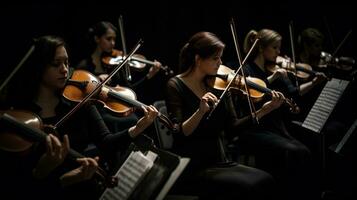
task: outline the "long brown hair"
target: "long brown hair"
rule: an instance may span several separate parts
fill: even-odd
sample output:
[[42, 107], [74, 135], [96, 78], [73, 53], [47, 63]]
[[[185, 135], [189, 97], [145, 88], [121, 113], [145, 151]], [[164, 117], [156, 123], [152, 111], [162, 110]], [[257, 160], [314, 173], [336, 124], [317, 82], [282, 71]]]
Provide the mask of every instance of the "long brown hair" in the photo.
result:
[[8, 101], [12, 101], [16, 104], [17, 103], [23, 103], [20, 101], [32, 101], [38, 93], [39, 86], [42, 80], [42, 76], [45, 71], [53, 62], [56, 52], [57, 48], [61, 46], [66, 46], [66, 45], [63, 39], [57, 36], [47, 35], [49, 36], [44, 36], [34, 39], [34, 44], [35, 48], [32, 54], [26, 62], [9, 86], [11, 88], [9, 92], [7, 97]]
[[199, 32], [195, 34], [189, 39], [189, 40], [182, 48], [180, 52], [179, 65], [179, 72], [182, 73], [187, 71], [190, 72], [192, 71], [195, 64], [195, 56], [198, 55], [202, 58], [207, 58], [211, 56], [224, 49], [225, 48], [225, 44], [214, 34], [209, 32]]

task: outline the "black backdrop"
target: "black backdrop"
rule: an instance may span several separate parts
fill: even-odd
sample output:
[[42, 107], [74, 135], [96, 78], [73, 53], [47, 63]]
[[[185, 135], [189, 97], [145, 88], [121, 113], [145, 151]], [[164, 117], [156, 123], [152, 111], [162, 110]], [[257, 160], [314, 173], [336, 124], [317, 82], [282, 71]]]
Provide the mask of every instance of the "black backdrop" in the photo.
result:
[[[31, 39], [42, 35], [51, 34], [59, 35], [65, 38], [69, 46], [70, 61], [73, 65], [89, 53], [85, 36], [88, 28], [93, 24], [102, 20], [107, 20], [118, 26], [118, 16], [123, 15], [128, 50], [134, 46], [140, 37], [144, 40], [144, 46], [138, 50], [149, 59], [156, 58], [175, 69], [177, 65], [179, 50], [184, 43], [193, 33], [204, 30], [214, 32], [228, 45], [223, 58], [223, 62], [231, 61], [236, 59], [229, 27], [229, 21], [233, 16], [236, 21], [238, 36], [241, 44], [246, 33], [251, 29], [270, 28], [276, 30], [284, 36], [282, 53], [291, 56], [288, 27], [288, 22], [294, 21], [295, 35], [305, 27], [317, 27], [326, 35], [327, 43], [327, 51], [332, 52], [348, 31], [352, 29], [352, 17], [355, 11], [347, 0], [341, 0], [331, 3], [326, 3], [322, 1], [303, 0], [289, 1], [274, 1], [276, 2], [246, 0], [242, 1], [234, 0], [229, 1], [223, 0], [213, 2], [205, 1], [169, 1], [127, 1], [108, 2], [102, 1], [98, 2], [54, 3], [27, 3], [2, 5], [0, 9], [1, 41], [1, 52], [0, 80], [7, 76], [12, 68], [17, 64], [31, 45]], [[352, 34], [337, 54], [355, 57], [353, 43]], [[117, 37], [117, 49], [121, 47], [120, 37]]]

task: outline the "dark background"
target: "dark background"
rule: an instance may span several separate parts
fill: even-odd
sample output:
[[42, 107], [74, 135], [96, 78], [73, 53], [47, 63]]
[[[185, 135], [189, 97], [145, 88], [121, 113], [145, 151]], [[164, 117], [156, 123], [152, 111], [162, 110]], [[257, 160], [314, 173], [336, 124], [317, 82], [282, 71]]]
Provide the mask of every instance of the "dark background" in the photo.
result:
[[[156, 59], [176, 70], [179, 51], [191, 35], [199, 31], [209, 31], [217, 34], [226, 44], [226, 48], [223, 58], [224, 63], [237, 61], [229, 25], [229, 20], [234, 17], [236, 24], [239, 43], [242, 44], [245, 34], [252, 29], [259, 30], [264, 27], [276, 30], [283, 36], [282, 55], [291, 55], [288, 24], [292, 20], [294, 24], [294, 35], [297, 36], [300, 31], [308, 27], [318, 28], [326, 37], [326, 46], [325, 51], [332, 53], [348, 32], [353, 29], [356, 7], [351, 5], [352, 0], [328, 0], [333, 2], [328, 4], [324, 1], [302, 0], [288, 1], [238, 0], [176, 1], [168, 0], [166, 1], [124, 1], [78, 2], [64, 3], [56, 2], [11, 4], [12, 2], [0, 6], [0, 28], [1, 48], [0, 83], [6, 78], [32, 45], [32, 39], [44, 35], [52, 34], [61, 36], [67, 41], [71, 65], [73, 66], [81, 59], [90, 54], [86, 36], [89, 27], [99, 21], [106, 20], [118, 27], [118, 16], [123, 15], [127, 47], [129, 51], [141, 37], [144, 41], [144, 45], [138, 50], [150, 60]], [[345, 166], [354, 166], [349, 164], [338, 165], [335, 183], [337, 188], [341, 188], [349, 193], [356, 190], [350, 189], [355, 181], [354, 176], [349, 173], [355, 169], [346, 170]], [[355, 48], [353, 44], [353, 35], [352, 33], [338, 52], [336, 56], [348, 56], [356, 59]], [[121, 42], [118, 34], [117, 41], [117, 49], [121, 49]], [[339, 172], [345, 172], [342, 176]]]
[[[99, 2], [45, 3], [26, 3], [1, 5], [0, 12], [2, 60], [0, 70], [1, 74], [0, 81], [9, 74], [11, 69], [15, 67], [31, 46], [31, 39], [42, 35], [53, 34], [63, 36], [69, 45], [70, 62], [72, 66], [85, 56], [89, 54], [86, 35], [88, 28], [93, 24], [102, 20], [108, 20], [118, 27], [118, 16], [123, 15], [127, 47], [129, 51], [141, 37], [144, 41], [144, 45], [138, 50], [150, 60], [156, 59], [176, 70], [179, 50], [190, 36], [199, 31], [210, 31], [216, 33], [227, 45], [223, 59], [224, 63], [237, 59], [234, 51], [232, 38], [229, 25], [229, 21], [233, 16], [236, 22], [239, 41], [242, 45], [245, 34], [252, 29], [271, 28], [281, 33], [283, 37], [282, 54], [291, 55], [288, 24], [292, 20], [294, 24], [294, 33], [296, 37], [301, 30], [308, 27], [315, 27], [319, 29], [325, 34], [327, 43], [326, 51], [332, 53], [348, 31], [352, 29], [354, 9], [352, 5], [345, 0], [341, 0], [330, 3], [323, 1], [302, 0], [298, 1], [255, 1], [251, 0], [241, 1], [234, 0], [206, 1], [169, 1], [123, 1], [111, 2], [103, 1]], [[355, 57], [352, 42], [352, 34], [341, 48], [338, 55]], [[121, 50], [121, 42], [118, 34], [117, 41], [117, 48]]]

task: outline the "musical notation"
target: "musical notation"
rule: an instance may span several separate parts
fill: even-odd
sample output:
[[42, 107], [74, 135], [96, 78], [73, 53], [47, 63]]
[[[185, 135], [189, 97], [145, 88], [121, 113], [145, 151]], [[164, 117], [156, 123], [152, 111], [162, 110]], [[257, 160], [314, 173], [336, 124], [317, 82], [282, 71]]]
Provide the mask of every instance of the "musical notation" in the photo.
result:
[[99, 199], [103, 200], [124, 200], [129, 198], [132, 193], [152, 167], [157, 156], [154, 152], [149, 151], [147, 155], [145, 155], [139, 151], [134, 151], [136, 152], [131, 152], [127, 159], [114, 176], [118, 178], [118, 185], [113, 188], [107, 188]]
[[304, 127], [317, 133], [320, 133], [325, 124], [337, 103], [347, 86], [349, 81], [334, 78], [329, 81], [326, 84], [320, 95], [316, 101], [302, 125]]

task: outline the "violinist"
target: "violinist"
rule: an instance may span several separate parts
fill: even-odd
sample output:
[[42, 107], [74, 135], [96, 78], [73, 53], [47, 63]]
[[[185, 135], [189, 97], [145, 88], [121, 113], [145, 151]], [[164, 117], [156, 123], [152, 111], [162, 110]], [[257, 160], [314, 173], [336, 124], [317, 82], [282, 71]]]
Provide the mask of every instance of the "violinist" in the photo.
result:
[[299, 50], [297, 58], [299, 62], [306, 63], [310, 65], [316, 70], [318, 70], [318, 66], [322, 64], [321, 61], [321, 54], [324, 48], [324, 42], [325, 38], [323, 34], [318, 30], [314, 28], [307, 28], [302, 31], [298, 37], [298, 50]]
[[[111, 23], [106, 21], [102, 21], [97, 23], [90, 28], [88, 33], [90, 42], [93, 47], [93, 51], [88, 58], [81, 61], [76, 67], [78, 69], [83, 69], [88, 71], [98, 76], [99, 80], [103, 80], [106, 78], [113, 68], [108, 66], [103, 62], [102, 58], [111, 54], [118, 51], [114, 49], [116, 43], [117, 33], [117, 28]], [[110, 80], [110, 85], [115, 86], [118, 84], [123, 87], [128, 87], [131, 89], [138, 90], [138, 89], [142, 91], [141, 86], [144, 87], [144, 80], [149, 80], [160, 70], [161, 63], [155, 60], [155, 64], [150, 68], [149, 73], [136, 83], [132, 83], [128, 82], [124, 75], [123, 69], [118, 72], [119, 76], [115, 76]], [[99, 110], [110, 130], [115, 132], [120, 131], [123, 126], [130, 126], [135, 124], [138, 119], [135, 112], [124, 118], [115, 116], [103, 108]], [[146, 96], [136, 93], [136, 94], [141, 101]]]
[[[330, 73], [327, 67], [318, 67], [324, 64], [321, 58], [321, 54], [323, 50], [325, 37], [320, 31], [314, 28], [307, 28], [302, 31], [298, 37], [298, 53], [297, 62], [307, 63], [307, 64], [311, 65], [312, 69], [319, 72], [319, 76], [309, 78], [306, 82], [310, 85], [309, 90], [305, 93], [307, 94], [300, 97], [301, 105], [302, 105], [301, 110], [300, 118], [297, 120], [304, 120], [321, 92], [326, 82], [326, 76], [323, 74], [328, 74]], [[305, 82], [300, 84], [306, 84]]]
[[[66, 101], [62, 98], [62, 92], [66, 85], [66, 82], [69, 77], [68, 56], [64, 41], [60, 38], [55, 36], [43, 36], [38, 39], [35, 44], [35, 50], [19, 75], [19, 79], [15, 80], [10, 93], [8, 97], [9, 101], [14, 108], [29, 110], [39, 115], [45, 124], [50, 125], [56, 124], [72, 107], [70, 102]], [[153, 121], [157, 115], [157, 110], [152, 106], [143, 107], [144, 115], [136, 124], [119, 132], [113, 133], [109, 131], [95, 105], [87, 102], [88, 103], [75, 113], [60, 127], [57, 130], [58, 137], [62, 138], [64, 134], [68, 134], [69, 141], [71, 148], [85, 155], [87, 149], [90, 144], [94, 144], [98, 150], [95, 154], [100, 157], [99, 164], [97, 159], [93, 159], [89, 162], [84, 163], [83, 168], [94, 169], [98, 166], [106, 164], [104, 169], [111, 173], [117, 170], [119, 160], [118, 155], [126, 150], [130, 142], [144, 131]], [[72, 180], [78, 182], [65, 187], [61, 187], [62, 194], [71, 199], [78, 197], [92, 199], [97, 199], [102, 191], [98, 191], [94, 182], [90, 178], [94, 173], [80, 173], [79, 180]], [[55, 180], [61, 178], [57, 175], [63, 171], [74, 169], [71, 163], [64, 161], [62, 165], [58, 166], [50, 175]]]
[[[108, 63], [110, 62], [105, 63], [103, 57], [115, 57], [119, 56], [121, 51], [114, 49], [115, 47], [117, 35], [117, 29], [112, 23], [105, 21], [101, 21], [92, 26], [89, 30], [89, 38], [91, 43], [94, 43], [94, 49], [91, 53], [89, 57], [81, 61], [76, 67], [79, 69], [84, 69], [98, 76], [101, 81], [110, 73], [113, 68], [114, 67]], [[162, 66], [161, 62], [155, 60], [152, 65], [143, 71], [147, 73], [142, 77], [137, 78], [133, 77], [133, 81], [128, 81], [124, 74], [124, 69], [119, 72], [120, 76], [114, 76], [112, 79], [110, 84], [114, 86], [118, 84], [121, 86], [128, 87], [135, 90], [135, 91], [139, 90], [146, 85], [151, 82], [152, 78], [159, 72]], [[138, 94], [140, 99], [146, 98]], [[131, 70], [131, 72], [135, 72], [135, 70]]]
[[[293, 63], [292, 59], [287, 57], [283, 57], [278, 55], [275, 59], [267, 59], [264, 64], [265, 66], [265, 70], [268, 75], [267, 79], [273, 88], [275, 88], [283, 92], [286, 96], [295, 98], [299, 98], [305, 95], [317, 85], [318, 85], [328, 79], [325, 74], [318, 71], [311, 67], [310, 63], [304, 63], [305, 59], [301, 60], [297, 57], [297, 64]], [[318, 51], [319, 45], [316, 44], [311, 51]], [[282, 39], [279, 34], [280, 40]], [[279, 53], [280, 55], [280, 48]]]
[[[257, 119], [253, 119], [256, 123], [246, 127], [240, 132], [238, 143], [243, 151], [250, 153], [256, 156], [257, 167], [267, 171], [272, 174], [282, 188], [283, 199], [301, 199], [311, 194], [307, 190], [307, 183], [311, 183], [309, 170], [311, 157], [309, 149], [303, 144], [291, 136], [286, 127], [282, 108], [282, 100], [284, 97], [283, 93], [273, 90], [271, 97], [267, 96], [260, 102], [253, 104], [257, 114]], [[269, 61], [275, 61], [280, 52], [281, 40], [281, 36], [275, 31], [268, 29], [263, 29], [258, 32], [252, 29], [246, 36], [244, 42], [244, 50], [246, 54], [258, 37], [259, 39], [255, 48], [251, 54], [243, 68], [246, 76], [254, 77], [263, 80], [269, 89], [274, 89], [271, 83], [278, 78], [286, 76], [284, 69], [280, 69], [271, 75], [267, 71], [265, 63]], [[249, 115], [250, 111], [246, 98], [242, 98], [238, 95], [235, 95], [235, 100], [238, 116], [244, 116]], [[263, 108], [265, 115], [261, 117], [259, 113]]]
[[[346, 62], [344, 68], [338, 61], [338, 59], [334, 58], [326, 58], [327, 54], [324, 50], [325, 44], [325, 36], [317, 28], [305, 28], [300, 34], [298, 39], [299, 55], [298, 59], [302, 62], [307, 62], [312, 66], [314, 70], [326, 73], [338, 78], [344, 73], [346, 72], [350, 75], [349, 67], [352, 67], [353, 63], [353, 59], [350, 58], [350, 63]], [[339, 107], [335, 109], [334, 113], [324, 128], [324, 132], [327, 146], [331, 145], [337, 142], [342, 138], [341, 134], [347, 131], [353, 118], [354, 114], [350, 112], [354, 106], [355, 99], [354, 96], [354, 89], [350, 89], [343, 95], [346, 96], [339, 101]], [[312, 107], [323, 90], [324, 84], [318, 84], [306, 95], [301, 98], [301, 100], [304, 104], [303, 111], [305, 111], [301, 120], [304, 120]], [[355, 88], [355, 82], [352, 81], [351, 88]], [[347, 111], [349, 114], [345, 115]], [[345, 57], [347, 61], [348, 57]], [[331, 62], [327, 61], [331, 59]]]
[[[323, 72], [327, 74], [332, 74], [334, 77], [339, 76], [344, 78], [349, 77], [350, 73], [353, 69], [355, 62], [354, 58], [344, 56], [338, 57], [333, 56], [329, 53], [325, 52], [324, 47], [325, 49], [325, 37], [318, 29], [314, 28], [305, 28], [300, 34], [298, 38], [298, 47], [299, 53], [298, 57], [299, 61], [310, 64], [314, 70]], [[348, 32], [344, 39], [340, 43], [339, 47], [344, 44], [351, 32]]]
[[98, 157], [93, 159], [88, 157], [84, 158], [80, 158], [76, 161], [80, 164], [76, 168], [68, 171], [64, 171], [59, 174], [57, 179], [53, 179], [52, 173], [54, 173], [55, 169], [62, 164], [67, 154], [70, 146], [67, 134], [63, 138], [63, 143], [54, 135], [48, 134], [45, 144], [35, 143], [30, 149], [25, 152], [16, 152], [0, 149], [0, 156], [2, 163], [0, 173], [2, 186], [0, 190], [3, 197], [10, 197], [14, 199], [36, 198], [37, 199], [63, 199], [60, 188], [73, 184], [79, 181], [83, 181], [91, 177], [97, 168]]
[[173, 151], [179, 155], [192, 158], [184, 173], [182, 181], [177, 188], [183, 191], [198, 195], [201, 199], [267, 199], [272, 198], [273, 180], [270, 175], [263, 171], [242, 165], [232, 164], [231, 165], [225, 164], [227, 160], [225, 152], [225, 142], [222, 132], [227, 131], [228, 128], [236, 130], [241, 121], [236, 118], [232, 102], [228, 94], [218, 106], [211, 118], [207, 120], [208, 113], [218, 100], [216, 91], [209, 87], [205, 79], [209, 75], [216, 75], [219, 67], [222, 63], [221, 58], [225, 45], [217, 36], [209, 32], [199, 32], [192, 36], [188, 42], [182, 48], [180, 54], [180, 74], [170, 79], [167, 85], [166, 103], [169, 115], [171, 119], [176, 121], [180, 126], [180, 132], [174, 135]]

